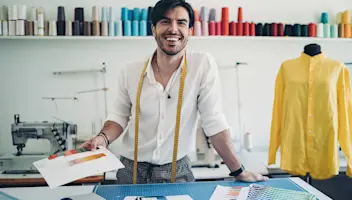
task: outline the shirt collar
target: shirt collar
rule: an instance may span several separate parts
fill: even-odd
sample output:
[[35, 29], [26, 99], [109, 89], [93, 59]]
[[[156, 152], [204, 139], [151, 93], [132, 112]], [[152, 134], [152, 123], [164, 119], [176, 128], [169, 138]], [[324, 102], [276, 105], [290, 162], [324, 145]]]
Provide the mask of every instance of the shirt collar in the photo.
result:
[[322, 53], [318, 54], [314, 56], [312, 56], [308, 55], [303, 52], [302, 51], [300, 58], [304, 61], [308, 63], [315, 64], [319, 63], [320, 62], [324, 59], [325, 59], [325, 55]]

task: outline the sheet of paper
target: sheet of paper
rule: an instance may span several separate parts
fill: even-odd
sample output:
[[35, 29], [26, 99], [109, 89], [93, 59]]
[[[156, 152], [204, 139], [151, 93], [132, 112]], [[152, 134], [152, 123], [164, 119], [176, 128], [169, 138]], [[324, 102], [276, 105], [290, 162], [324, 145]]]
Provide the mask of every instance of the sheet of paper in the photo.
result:
[[92, 176], [106, 172], [120, 169], [125, 167], [123, 165], [117, 157], [104, 147], [99, 147], [99, 149], [93, 152], [85, 149], [72, 150], [51, 156], [51, 157], [40, 160], [33, 163], [45, 180], [50, 188], [52, 189], [77, 180], [87, 177]]
[[246, 200], [247, 198], [248, 192], [248, 188], [239, 186], [237, 187], [231, 187], [218, 185], [214, 191], [210, 199], [211, 200]]
[[[165, 199], [168, 200], [194, 200], [188, 195], [178, 195], [174, 196], [165, 196]], [[127, 196], [129, 197], [125, 197], [124, 200], [158, 200], [158, 198], [156, 197], [143, 197], [139, 198], [138, 196]]]

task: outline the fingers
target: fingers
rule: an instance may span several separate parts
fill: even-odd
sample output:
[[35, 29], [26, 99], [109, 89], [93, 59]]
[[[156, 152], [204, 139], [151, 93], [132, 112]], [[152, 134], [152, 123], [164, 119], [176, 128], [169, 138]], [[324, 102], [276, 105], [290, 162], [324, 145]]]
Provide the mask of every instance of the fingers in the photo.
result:
[[93, 141], [92, 139], [91, 145], [89, 146], [91, 146], [90, 150], [93, 151], [95, 151], [97, 149], [98, 141], [99, 140], [95, 139]]

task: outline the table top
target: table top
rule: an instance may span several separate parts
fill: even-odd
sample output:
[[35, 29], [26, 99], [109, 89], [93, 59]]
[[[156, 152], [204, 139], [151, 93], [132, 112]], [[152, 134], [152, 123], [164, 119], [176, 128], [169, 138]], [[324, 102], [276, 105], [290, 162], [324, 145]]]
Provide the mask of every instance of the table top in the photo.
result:
[[[62, 198], [68, 197], [70, 196], [88, 194], [93, 192], [95, 186], [63, 186], [53, 189], [48, 188], [50, 187], [34, 187], [12, 188], [0, 188], [0, 192], [4, 192], [7, 194], [19, 199], [28, 200], [46, 199], [49, 200], [53, 199], [58, 200]], [[319, 191], [302, 180], [298, 178], [288, 178], [293, 182], [303, 189], [310, 193], [315, 195], [321, 200], [331, 200], [331, 199]], [[138, 187], [138, 185], [130, 185], [127, 187]], [[277, 179], [271, 179], [268, 181], [275, 180], [279, 180]], [[104, 187], [104, 185], [96, 187]], [[194, 184], [193, 182], [188, 184]], [[208, 182], [203, 182], [206, 183]]]

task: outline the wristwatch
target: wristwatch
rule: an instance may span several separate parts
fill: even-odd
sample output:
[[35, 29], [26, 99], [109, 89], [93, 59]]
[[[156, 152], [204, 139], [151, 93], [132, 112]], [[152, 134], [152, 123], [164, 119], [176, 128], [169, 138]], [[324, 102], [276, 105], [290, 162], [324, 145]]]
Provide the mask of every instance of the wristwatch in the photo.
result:
[[241, 174], [245, 169], [243, 165], [241, 165], [240, 169], [237, 170], [230, 173], [229, 176], [234, 176], [235, 177]]

